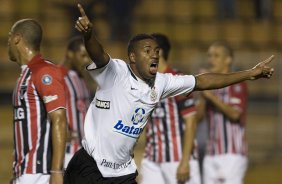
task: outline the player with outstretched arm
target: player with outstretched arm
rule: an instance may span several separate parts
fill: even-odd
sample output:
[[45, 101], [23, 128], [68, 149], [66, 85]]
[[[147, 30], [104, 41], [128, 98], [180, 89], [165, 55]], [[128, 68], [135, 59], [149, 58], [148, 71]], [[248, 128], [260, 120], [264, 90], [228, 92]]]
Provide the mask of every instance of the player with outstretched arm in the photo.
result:
[[204, 90], [221, 88], [229, 85], [247, 80], [252, 80], [260, 78], [270, 78], [275, 70], [267, 65], [273, 58], [273, 56], [255, 66], [251, 69], [239, 72], [223, 74], [213, 73], [208, 73], [194, 76], [190, 75], [174, 76], [170, 74], [162, 74], [157, 72], [159, 59], [159, 46], [152, 35], [143, 34], [137, 35], [130, 40], [128, 46], [128, 50], [129, 64], [119, 59], [113, 59], [107, 54], [102, 46], [97, 40], [95, 36], [93, 27], [80, 4], [78, 7], [82, 16], [78, 18], [75, 27], [83, 34], [86, 49], [93, 62], [87, 68], [98, 85], [94, 99], [90, 106], [86, 115], [85, 124], [85, 137], [83, 141], [83, 148], [76, 153], [70, 162], [64, 176], [64, 183], [85, 183], [89, 182], [104, 183], [136, 183], [136, 178], [137, 172], [136, 165], [132, 156], [133, 147], [143, 130], [147, 122], [149, 116], [153, 111], [157, 103], [162, 99], [183, 94], [188, 94], [196, 90]]

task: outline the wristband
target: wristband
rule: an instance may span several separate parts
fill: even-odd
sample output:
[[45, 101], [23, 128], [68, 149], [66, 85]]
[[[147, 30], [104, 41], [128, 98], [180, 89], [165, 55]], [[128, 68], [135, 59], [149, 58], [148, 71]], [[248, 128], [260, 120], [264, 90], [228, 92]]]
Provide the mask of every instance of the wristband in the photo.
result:
[[65, 172], [61, 170], [50, 170], [50, 173], [53, 174], [53, 173], [62, 174]]

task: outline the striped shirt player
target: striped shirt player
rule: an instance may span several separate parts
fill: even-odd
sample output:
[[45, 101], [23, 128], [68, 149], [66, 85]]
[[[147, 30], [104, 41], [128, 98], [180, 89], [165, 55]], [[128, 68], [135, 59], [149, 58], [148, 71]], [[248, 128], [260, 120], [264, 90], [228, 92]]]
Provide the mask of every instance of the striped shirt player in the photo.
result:
[[[208, 100], [206, 106], [206, 110], [208, 126], [208, 139], [206, 151], [206, 155], [204, 159], [204, 180], [205, 184], [214, 183], [218, 182], [217, 179], [223, 178], [229, 183], [239, 184], [243, 182], [244, 175], [246, 171], [247, 167], [247, 147], [245, 127], [246, 125], [247, 93], [247, 88], [246, 83], [240, 83], [220, 89], [211, 91], [217, 98], [226, 104], [236, 109], [242, 113], [238, 121], [234, 121], [229, 118], [210, 102]], [[229, 170], [232, 168], [232, 171]]]
[[41, 55], [37, 55], [26, 65], [21, 65], [22, 70], [13, 93], [14, 122], [14, 156], [13, 171], [16, 178], [24, 174], [35, 174], [39, 173], [46, 174], [50, 174], [52, 154], [51, 131], [51, 126], [48, 114], [60, 108], [65, 108], [65, 96], [63, 76], [61, 74], [60, 70], [54, 65], [48, 61], [44, 60]]
[[66, 85], [66, 89], [67, 97], [66, 95], [67, 113], [68, 127], [71, 138], [70, 142], [67, 143], [66, 147], [65, 164], [65, 169], [69, 161], [76, 151], [78, 151], [81, 147], [81, 141], [84, 136], [84, 129], [83, 131], [85, 116], [90, 103], [90, 95], [88, 87], [86, 85], [85, 80], [81, 77], [79, 75], [76, 71], [72, 70], [67, 70], [65, 67], [61, 66], [62, 71], [65, 77], [64, 77]]
[[246, 83], [241, 83], [213, 91], [214, 94], [225, 103], [230, 105], [236, 108], [242, 112], [241, 118], [240, 118], [239, 122], [235, 122], [226, 117], [223, 113], [218, 110], [211, 103], [207, 103], [207, 118], [209, 129], [209, 134], [207, 146], [207, 154], [210, 155], [233, 154], [238, 154], [246, 156], [247, 152], [247, 147], [245, 131], [246, 119], [246, 113], [247, 103], [246, 105], [247, 97], [247, 88]]
[[[191, 94], [187, 97], [179, 96], [163, 99], [158, 103], [149, 120], [146, 129], [146, 141], [144, 157], [141, 164], [141, 172], [142, 176], [141, 183], [152, 183], [156, 182], [161, 183], [162, 179], [167, 181], [163, 183], [171, 183], [176, 182], [176, 171], [182, 156], [183, 141], [185, 126], [184, 118], [193, 114], [196, 112], [194, 100]], [[196, 141], [195, 140], [193, 151], [191, 155], [190, 165], [192, 174], [190, 180], [196, 180], [196, 183], [200, 183], [199, 167], [197, 157]], [[180, 73], [174, 69], [167, 67], [164, 73], [170, 73], [174, 75], [179, 75]], [[158, 174], [163, 177], [157, 178]], [[164, 175], [168, 175], [165, 178]]]

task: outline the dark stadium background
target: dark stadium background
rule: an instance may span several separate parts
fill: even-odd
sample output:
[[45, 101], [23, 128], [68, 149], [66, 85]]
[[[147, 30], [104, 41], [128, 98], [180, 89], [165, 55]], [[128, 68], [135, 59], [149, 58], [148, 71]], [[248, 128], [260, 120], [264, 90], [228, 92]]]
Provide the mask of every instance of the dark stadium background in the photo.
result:
[[[96, 0], [89, 8], [92, 13], [94, 24], [98, 37], [112, 57], [126, 58], [126, 49], [128, 37], [137, 33], [144, 33], [160, 32], [168, 35], [172, 43], [172, 49], [170, 60], [172, 65], [187, 73], [196, 74], [201, 67], [205, 66], [207, 48], [215, 40], [227, 40], [235, 50], [235, 58], [234, 69], [248, 69], [258, 62], [275, 53], [276, 57], [272, 65], [275, 69], [275, 73], [272, 79], [253, 82], [248, 82], [249, 88], [247, 131], [247, 136], [249, 144], [249, 166], [245, 181], [246, 184], [282, 184], [282, 60], [282, 0], [268, 0], [272, 3], [270, 14], [259, 17], [255, 11], [254, 0], [236, 0], [234, 17], [219, 17], [216, 5], [216, 0], [138, 0], [132, 9], [131, 22], [115, 24], [113, 19], [109, 12], [109, 8], [116, 8], [109, 5], [109, 1]], [[59, 64], [64, 58], [64, 54], [68, 38], [72, 35], [77, 34], [74, 29], [74, 21], [72, 16], [77, 13], [75, 7], [78, 0], [0, 0], [0, 136], [0, 183], [7, 183], [11, 177], [12, 157], [12, 117], [11, 96], [13, 88], [19, 75], [20, 69], [16, 64], [9, 61], [7, 53], [7, 38], [10, 27], [16, 20], [29, 17], [37, 20], [42, 24], [44, 31], [44, 37], [42, 51], [43, 56]], [[135, 151], [135, 157], [139, 165], [142, 155], [145, 136], [141, 136]], [[204, 123], [200, 125], [201, 134], [197, 134], [201, 144], [206, 135]], [[124, 30], [126, 23], [130, 24], [131, 30]], [[118, 11], [123, 11], [123, 6], [119, 7]], [[113, 24], [116, 30], [112, 33]], [[81, 0], [83, 4], [90, 2]]]

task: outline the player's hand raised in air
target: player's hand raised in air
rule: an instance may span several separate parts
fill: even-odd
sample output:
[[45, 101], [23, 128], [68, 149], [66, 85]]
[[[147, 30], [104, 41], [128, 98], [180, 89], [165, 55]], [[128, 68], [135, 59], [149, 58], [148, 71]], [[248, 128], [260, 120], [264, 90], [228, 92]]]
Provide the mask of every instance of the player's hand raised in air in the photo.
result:
[[271, 78], [271, 76], [272, 76], [274, 72], [274, 68], [270, 67], [269, 64], [274, 58], [274, 55], [271, 56], [267, 59], [259, 63], [254, 67], [252, 69], [254, 73], [254, 74], [251, 78], [251, 80], [254, 80], [260, 78]]
[[81, 15], [78, 19], [75, 24], [75, 28], [85, 36], [90, 36], [91, 34], [93, 25], [92, 24], [86, 14], [81, 4], [78, 4], [78, 8], [81, 14]]

